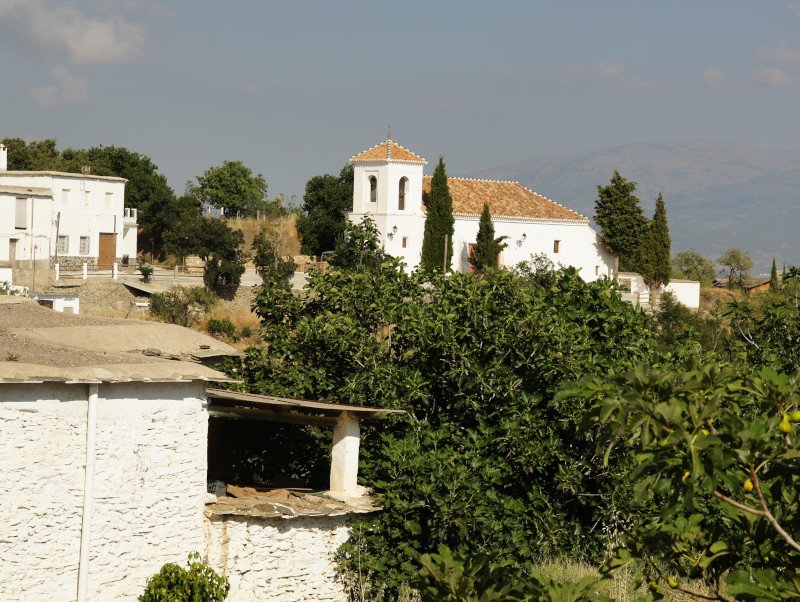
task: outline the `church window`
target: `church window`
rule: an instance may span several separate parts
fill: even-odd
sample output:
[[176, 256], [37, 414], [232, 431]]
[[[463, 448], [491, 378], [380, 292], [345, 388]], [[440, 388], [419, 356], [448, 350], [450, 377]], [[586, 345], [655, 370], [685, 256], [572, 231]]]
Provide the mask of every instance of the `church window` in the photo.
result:
[[404, 237], [406, 236], [402, 237], [402, 248], [407, 248], [408, 242], [408, 237]]
[[398, 210], [405, 210], [405, 201], [408, 185], [408, 177], [402, 177], [399, 182], [399, 195]]
[[369, 177], [370, 191], [370, 202], [377, 202], [377, 179], [374, 175]]
[[560, 240], [554, 240], [553, 248], [553, 252], [554, 254], [558, 254], [560, 251]]

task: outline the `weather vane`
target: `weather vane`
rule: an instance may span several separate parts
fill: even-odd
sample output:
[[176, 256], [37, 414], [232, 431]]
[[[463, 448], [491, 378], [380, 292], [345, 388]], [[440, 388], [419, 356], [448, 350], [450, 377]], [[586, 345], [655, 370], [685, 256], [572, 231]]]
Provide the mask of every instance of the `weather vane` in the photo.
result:
[[391, 139], [391, 125], [388, 126], [387, 139]]

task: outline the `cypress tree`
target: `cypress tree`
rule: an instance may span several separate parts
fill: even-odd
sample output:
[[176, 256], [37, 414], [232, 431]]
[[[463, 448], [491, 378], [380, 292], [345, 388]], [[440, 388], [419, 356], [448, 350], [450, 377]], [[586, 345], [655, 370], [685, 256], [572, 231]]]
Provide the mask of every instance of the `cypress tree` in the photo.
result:
[[654, 215], [649, 224], [646, 236], [641, 245], [640, 260], [640, 272], [645, 282], [651, 290], [651, 304], [656, 297], [657, 291], [660, 287], [669, 283], [672, 268], [670, 250], [671, 244], [663, 195], [659, 194], [656, 204]]
[[502, 250], [506, 248], [507, 244], [502, 241], [509, 237], [505, 236], [494, 238], [495, 231], [489, 208], [488, 203], [484, 203], [475, 245], [469, 261], [476, 273], [481, 273], [498, 268], [498, 256]]
[[595, 221], [601, 229], [601, 234], [603, 241], [613, 253], [619, 257], [619, 271], [640, 271], [640, 248], [648, 233], [648, 220], [644, 215], [638, 199], [634, 194], [636, 183], [628, 180], [615, 170], [607, 186], [598, 185], [598, 197], [595, 203]]
[[[447, 269], [449, 269], [453, 252], [454, 219], [452, 209], [452, 199], [449, 190], [443, 157], [441, 157], [432, 177], [430, 193], [428, 197], [427, 212], [425, 223], [420, 269], [426, 271], [441, 271], [446, 262]], [[447, 254], [445, 258], [445, 237], [447, 237], [446, 252]]]
[[773, 257], [769, 287], [770, 292], [776, 292], [780, 290], [780, 285], [778, 277], [775, 258]]

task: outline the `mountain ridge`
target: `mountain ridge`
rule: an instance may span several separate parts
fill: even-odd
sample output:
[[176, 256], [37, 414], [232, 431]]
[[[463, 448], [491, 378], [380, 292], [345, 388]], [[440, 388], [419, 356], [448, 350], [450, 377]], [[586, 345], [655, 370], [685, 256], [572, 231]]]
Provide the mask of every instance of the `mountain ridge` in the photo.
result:
[[800, 242], [796, 234], [800, 229], [800, 151], [765, 151], [750, 145], [714, 140], [694, 139], [690, 140], [637, 142], [573, 154], [541, 156], [499, 165], [471, 173], [471, 177], [514, 180], [537, 192], [590, 217], [594, 216], [594, 203], [598, 185], [606, 185], [615, 169], [628, 179], [638, 183], [636, 192], [647, 215], [651, 214], [659, 191], [666, 200], [674, 253], [692, 246], [711, 258], [719, 257], [728, 247], [739, 247], [748, 252], [754, 260], [754, 272], [767, 271], [774, 255], [779, 264], [800, 264]]

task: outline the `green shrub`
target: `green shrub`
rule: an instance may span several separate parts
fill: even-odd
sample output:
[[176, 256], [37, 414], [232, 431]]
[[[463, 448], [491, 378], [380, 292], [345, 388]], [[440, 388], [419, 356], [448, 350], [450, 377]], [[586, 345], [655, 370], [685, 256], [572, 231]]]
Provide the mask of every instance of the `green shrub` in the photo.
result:
[[238, 339], [235, 326], [229, 319], [211, 319], [208, 323], [208, 332], [215, 335], [224, 335], [232, 340], [236, 340]]
[[187, 327], [194, 319], [195, 314], [210, 309], [216, 302], [216, 296], [211, 292], [201, 287], [186, 288], [182, 287], [176, 287], [163, 293], [153, 293], [151, 300], [151, 313], [167, 322]]
[[154, 269], [149, 263], [143, 263], [139, 266], [139, 270], [142, 276], [143, 282], [147, 283], [151, 281], [152, 276]]
[[187, 561], [187, 569], [172, 563], [165, 564], [158, 573], [149, 579], [144, 593], [137, 599], [141, 602], [221, 602], [226, 598], [230, 587], [228, 579], [219, 575], [210, 567], [201, 561], [199, 553], [195, 552], [189, 554]]
[[251, 337], [253, 333], [252, 328], [249, 326], [243, 326], [240, 331], [240, 334], [241, 338], [246, 338], [244, 339]]

